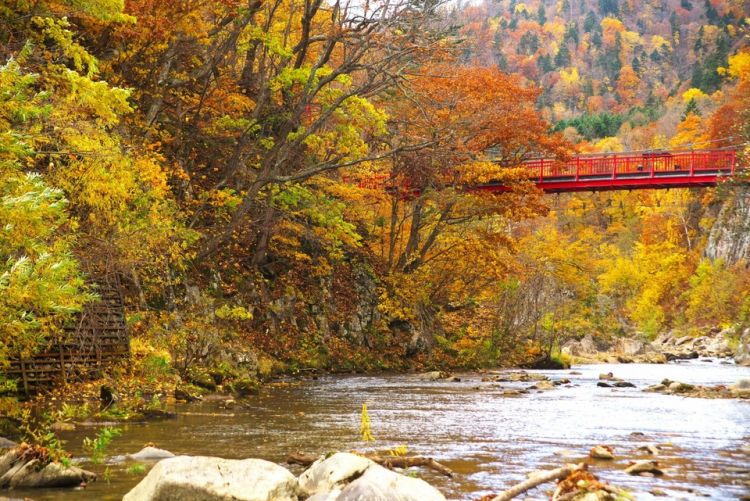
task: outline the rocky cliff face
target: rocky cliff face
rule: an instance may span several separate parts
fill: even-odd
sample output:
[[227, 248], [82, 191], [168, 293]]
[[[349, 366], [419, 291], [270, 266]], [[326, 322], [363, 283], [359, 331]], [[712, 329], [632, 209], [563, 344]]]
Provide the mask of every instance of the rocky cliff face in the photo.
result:
[[713, 260], [722, 259], [730, 265], [740, 261], [750, 262], [750, 188], [739, 188], [724, 202], [716, 221], [710, 232], [708, 241], [704, 252], [705, 256]]

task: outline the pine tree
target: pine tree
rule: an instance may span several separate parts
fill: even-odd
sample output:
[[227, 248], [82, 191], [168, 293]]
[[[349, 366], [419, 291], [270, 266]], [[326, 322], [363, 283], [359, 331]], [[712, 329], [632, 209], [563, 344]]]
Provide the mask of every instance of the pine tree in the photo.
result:
[[571, 59], [569, 50], [566, 44], [562, 44], [558, 52], [555, 57], [555, 67], [560, 68], [567, 67], [570, 63]]
[[619, 13], [619, 9], [618, 0], [599, 0], [599, 11], [601, 15], [605, 17], [611, 14], [616, 17]]
[[547, 19], [544, 4], [540, 4], [537, 14], [537, 19], [539, 24], [542, 26], [547, 22]]
[[583, 27], [584, 31], [589, 33], [595, 30], [599, 27], [596, 17], [593, 11], [589, 11], [586, 15], [584, 21]]
[[693, 114], [701, 117], [701, 113], [695, 98], [691, 98], [688, 102], [682, 115], [681, 120], [684, 121], [689, 115]]

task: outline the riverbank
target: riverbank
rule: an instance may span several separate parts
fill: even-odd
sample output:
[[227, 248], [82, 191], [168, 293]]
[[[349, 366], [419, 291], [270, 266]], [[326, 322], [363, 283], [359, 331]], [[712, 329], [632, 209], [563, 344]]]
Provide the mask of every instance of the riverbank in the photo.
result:
[[738, 325], [725, 329], [714, 328], [706, 330], [702, 335], [687, 335], [677, 332], [670, 332], [659, 335], [652, 341], [638, 336], [623, 338], [603, 338], [587, 335], [579, 340], [569, 340], [561, 346], [561, 353], [576, 363], [654, 363], [658, 364], [674, 361], [701, 359], [708, 361], [718, 360], [726, 362], [730, 360], [739, 365], [750, 366], [750, 328], [744, 328]]
[[[169, 404], [166, 409], [176, 415], [170, 420], [119, 424], [123, 434], [112, 441], [105, 465], [82, 464], [100, 474], [100, 479], [82, 491], [18, 493], [39, 500], [118, 500], [140, 480], [143, 476], [127, 472], [137, 463], [124, 457], [150, 442], [178, 454], [217, 456], [236, 459], [255, 457], [283, 464], [289, 453], [298, 451], [314, 454], [337, 450], [366, 452], [406, 446], [410, 454], [433, 457], [457, 473], [452, 479], [430, 471], [414, 472], [452, 499], [473, 499], [499, 491], [524, 479], [529, 470], [557, 468], [562, 463], [587, 461], [589, 449], [598, 443], [614, 447], [615, 461], [592, 460], [602, 481], [634, 491], [639, 499], [653, 499], [652, 490], [665, 492], [672, 498], [709, 495], [714, 499], [735, 499], [745, 494], [750, 473], [735, 470], [747, 467], [750, 457], [747, 449], [750, 402], [735, 399], [708, 400], [650, 393], [641, 390], [666, 378], [698, 385], [728, 385], [748, 376], [749, 370], [735, 365], [692, 361], [659, 365], [633, 364], [575, 366], [565, 371], [527, 371], [554, 380], [567, 379], [571, 382], [545, 390], [530, 390], [536, 381], [483, 381], [489, 374], [459, 373], [456, 380], [428, 380], [417, 375], [337, 376], [321, 375], [318, 380], [284, 381], [261, 387], [258, 395], [250, 395], [230, 408], [211, 397], [199, 402]], [[635, 477], [622, 473], [629, 460], [655, 459], [639, 448], [646, 445], [660, 445], [658, 460], [666, 473], [660, 477]], [[82, 439], [94, 436], [100, 428], [87, 424], [59, 434], [74, 457], [89, 457]], [[358, 434], [361, 404], [367, 402], [375, 443], [362, 443]], [[600, 373], [610, 373], [634, 384], [636, 388], [606, 388], [597, 386]], [[101, 480], [109, 468], [109, 482]], [[291, 468], [296, 476], [303, 470]]]

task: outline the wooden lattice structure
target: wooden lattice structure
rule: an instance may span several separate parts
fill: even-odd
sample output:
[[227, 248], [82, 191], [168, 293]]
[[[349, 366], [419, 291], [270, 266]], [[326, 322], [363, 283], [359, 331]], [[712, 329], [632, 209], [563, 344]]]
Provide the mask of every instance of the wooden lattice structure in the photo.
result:
[[107, 365], [125, 358], [129, 352], [129, 341], [125, 324], [122, 291], [119, 275], [115, 273], [97, 277], [94, 281], [99, 299], [86, 305], [83, 309], [65, 329], [62, 342], [50, 346], [45, 350], [28, 359], [12, 360], [10, 366], [5, 372], [8, 377], [17, 380], [19, 391], [29, 394], [58, 383], [98, 375]]

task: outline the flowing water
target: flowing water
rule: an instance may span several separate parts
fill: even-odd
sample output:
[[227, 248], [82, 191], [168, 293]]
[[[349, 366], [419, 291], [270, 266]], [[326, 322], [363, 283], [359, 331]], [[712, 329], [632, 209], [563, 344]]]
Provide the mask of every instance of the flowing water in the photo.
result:
[[[669, 499], [737, 499], [750, 493], [750, 401], [709, 400], [641, 392], [642, 388], [666, 378], [696, 384], [730, 384], [741, 378], [750, 378], [750, 369], [712, 362], [695, 361], [681, 364], [655, 365], [638, 364], [577, 366], [572, 371], [538, 371], [554, 379], [569, 378], [572, 385], [513, 397], [503, 396], [503, 388], [525, 388], [534, 383], [481, 382], [482, 375], [464, 374], [460, 382], [426, 381], [414, 375], [360, 376], [335, 376], [269, 387], [229, 412], [214, 402], [177, 406], [178, 418], [165, 421], [122, 425], [123, 435], [114, 439], [108, 452], [116, 456], [137, 451], [148, 441], [177, 454], [208, 455], [230, 458], [258, 457], [281, 463], [289, 452], [321, 453], [338, 450], [381, 450], [405, 444], [412, 453], [431, 456], [458, 472], [453, 480], [422, 469], [417, 474], [437, 487], [450, 499], [472, 499], [501, 490], [522, 479], [530, 471], [583, 460], [592, 446], [605, 443], [615, 447], [616, 461], [593, 461], [592, 470], [606, 482], [630, 489], [638, 499], [657, 499], [649, 493], [661, 489]], [[114, 461], [107, 465], [106, 480], [100, 479], [83, 490], [18, 492], [37, 499], [118, 499], [142, 478], [125, 472], [132, 462]], [[666, 474], [656, 478], [630, 476], [622, 472], [629, 459], [653, 459], [636, 448], [646, 444], [663, 444], [658, 459]], [[363, 402], [367, 403], [376, 443], [365, 446], [358, 438], [359, 414]], [[96, 434], [96, 428], [81, 427], [65, 435], [70, 452], [80, 455], [82, 438]], [[597, 388], [598, 374], [609, 372], [635, 384], [637, 388]], [[83, 464], [102, 475], [106, 467]], [[538, 489], [531, 494], [543, 499], [544, 489]]]

